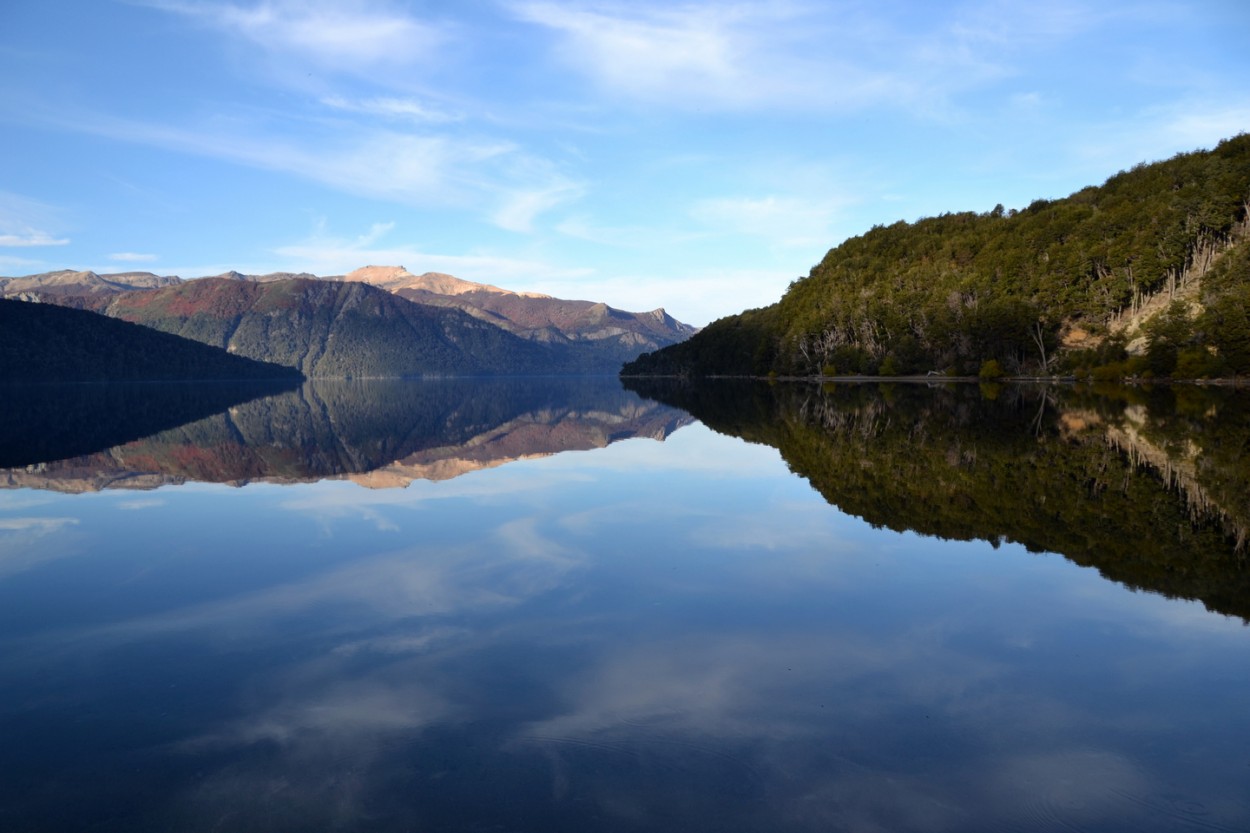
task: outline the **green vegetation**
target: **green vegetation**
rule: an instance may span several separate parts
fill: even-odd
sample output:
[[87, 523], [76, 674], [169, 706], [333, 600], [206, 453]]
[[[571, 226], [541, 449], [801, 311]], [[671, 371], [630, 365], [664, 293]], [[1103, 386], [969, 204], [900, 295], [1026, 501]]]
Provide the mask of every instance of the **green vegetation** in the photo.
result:
[[[848, 374], [906, 375], [936, 371], [972, 376], [991, 360], [1011, 375], [1065, 372], [1103, 375], [1206, 376], [1250, 373], [1250, 217], [1250, 135], [1242, 134], [1209, 151], [1182, 154], [1163, 162], [1138, 166], [1061, 200], [1038, 200], [1020, 211], [965, 212], [877, 227], [832, 249], [807, 277], [794, 282], [778, 304], [718, 320], [687, 342], [645, 355], [624, 367], [625, 375], [742, 376], [819, 375], [826, 366]], [[1129, 340], [1115, 335], [1163, 298], [1191, 298], [1148, 325], [1145, 358], [1128, 354]], [[1079, 330], [1085, 337], [1080, 353], [1064, 349], [1064, 338]]]
[[262, 363], [185, 339], [90, 312], [51, 305], [0, 299], [0, 382], [63, 382], [255, 379], [300, 379], [300, 373], [287, 367]]
[[1225, 388], [1100, 389], [950, 384], [938, 389], [912, 384], [774, 384], [727, 380], [705, 383], [631, 378], [626, 384], [640, 393], [687, 410], [716, 431], [776, 447], [793, 471], [807, 479], [830, 503], [877, 526], [949, 538], [1018, 542], [1033, 552], [1057, 552], [1129, 587], [1203, 601], [1210, 609], [1250, 619], [1250, 571], [1245, 552], [1250, 523], [1250, 394]]

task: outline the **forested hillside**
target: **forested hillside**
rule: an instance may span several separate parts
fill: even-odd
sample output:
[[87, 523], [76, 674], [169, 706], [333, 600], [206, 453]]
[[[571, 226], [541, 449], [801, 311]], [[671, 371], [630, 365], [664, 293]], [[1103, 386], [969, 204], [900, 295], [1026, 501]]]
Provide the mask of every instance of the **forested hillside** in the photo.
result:
[[190, 340], [85, 311], [51, 305], [0, 299], [0, 382], [62, 382], [253, 379], [300, 379], [296, 370], [237, 356]]
[[955, 374], [1048, 374], [1058, 372], [1167, 376], [1221, 376], [1250, 373], [1250, 135], [1242, 134], [1209, 151], [1182, 154], [1162, 162], [1140, 165], [1061, 200], [1038, 200], [1018, 212], [998, 206], [985, 213], [964, 212], [877, 227], [832, 249], [807, 277], [794, 282], [778, 304], [721, 319], [688, 341], [645, 356], [626, 366], [625, 374], [734, 375], [912, 374], [934, 371]]

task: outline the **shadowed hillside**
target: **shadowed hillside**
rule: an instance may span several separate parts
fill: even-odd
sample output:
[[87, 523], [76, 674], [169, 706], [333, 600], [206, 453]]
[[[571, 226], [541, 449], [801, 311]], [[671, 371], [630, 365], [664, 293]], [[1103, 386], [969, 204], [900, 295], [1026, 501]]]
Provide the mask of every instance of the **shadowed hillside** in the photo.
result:
[[0, 382], [67, 382], [244, 379], [298, 379], [301, 374], [290, 368], [260, 362], [182, 338], [90, 312], [45, 304], [0, 299]]

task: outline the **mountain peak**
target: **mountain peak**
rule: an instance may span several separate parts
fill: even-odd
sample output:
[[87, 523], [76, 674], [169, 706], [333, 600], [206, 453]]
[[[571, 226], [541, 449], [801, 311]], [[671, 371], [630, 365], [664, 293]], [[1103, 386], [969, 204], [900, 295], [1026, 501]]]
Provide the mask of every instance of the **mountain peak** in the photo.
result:
[[436, 272], [428, 272], [415, 276], [403, 266], [382, 266], [370, 265], [358, 269], [344, 276], [344, 280], [368, 283], [393, 292], [405, 289], [442, 295], [461, 295], [473, 292], [484, 292], [532, 298], [549, 298], [541, 293], [517, 292], [490, 285], [460, 279], [448, 274]]

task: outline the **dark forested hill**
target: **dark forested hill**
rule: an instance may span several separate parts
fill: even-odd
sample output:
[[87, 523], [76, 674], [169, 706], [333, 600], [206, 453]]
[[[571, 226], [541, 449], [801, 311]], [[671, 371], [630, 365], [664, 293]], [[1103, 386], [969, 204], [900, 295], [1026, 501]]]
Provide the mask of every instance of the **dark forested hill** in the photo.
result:
[[258, 362], [182, 338], [89, 312], [52, 305], [0, 299], [0, 382], [203, 380], [234, 379], [298, 379], [300, 374], [291, 368]]
[[578, 369], [577, 357], [551, 346], [529, 342], [459, 310], [420, 305], [364, 283], [298, 279], [260, 282], [207, 278], [157, 289], [120, 293], [106, 299], [99, 309], [109, 315], [229, 350], [237, 354], [297, 368], [310, 377], [396, 377], [567, 372]]
[[976, 374], [991, 359], [1008, 373], [1036, 373], [1108, 367], [1130, 374], [1203, 376], [1250, 373], [1250, 218], [1250, 135], [1240, 135], [1213, 149], [1136, 167], [1058, 201], [1039, 200], [1019, 211], [965, 212], [877, 227], [832, 249], [807, 277], [796, 281], [777, 304], [719, 320], [688, 341], [642, 357], [625, 367], [626, 374], [734, 375], [952, 372]]

